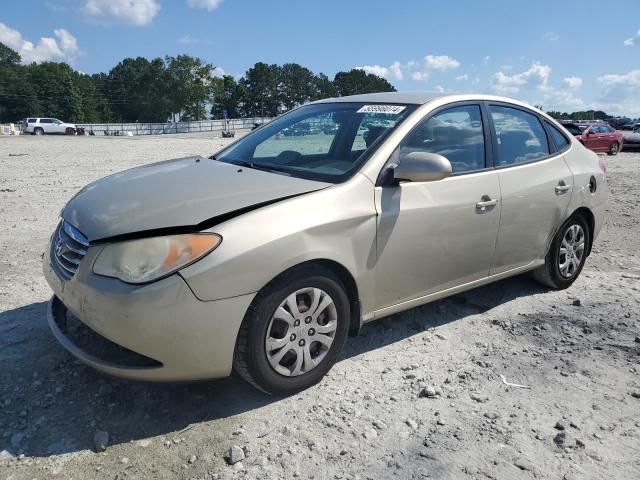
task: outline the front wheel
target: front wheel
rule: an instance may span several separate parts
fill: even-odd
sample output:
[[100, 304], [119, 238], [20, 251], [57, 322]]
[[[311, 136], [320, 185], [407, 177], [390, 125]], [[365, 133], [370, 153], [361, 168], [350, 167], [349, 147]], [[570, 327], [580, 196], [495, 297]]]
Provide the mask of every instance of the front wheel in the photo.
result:
[[288, 395], [305, 389], [320, 381], [334, 364], [347, 338], [350, 315], [350, 303], [342, 283], [331, 271], [315, 264], [295, 268], [284, 274], [268, 285], [256, 296], [244, 319], [239, 332], [234, 353], [234, 370], [251, 385], [267, 393], [279, 395]]
[[540, 283], [548, 287], [556, 289], [566, 289], [577, 279], [584, 266], [591, 239], [591, 234], [588, 224], [582, 215], [575, 215], [565, 222], [555, 235], [550, 248], [545, 258], [545, 264], [533, 271], [534, 278]]
[[39, 136], [43, 135], [44, 134], [44, 130], [42, 128], [38, 127], [37, 126], [34, 130], [34, 135]]
[[71, 128], [67, 128], [65, 132], [66, 135], [76, 135], [76, 133], [75, 129]]
[[618, 142], [613, 142], [610, 147], [608, 154], [612, 156], [614, 156], [618, 154], [619, 150], [619, 146]]

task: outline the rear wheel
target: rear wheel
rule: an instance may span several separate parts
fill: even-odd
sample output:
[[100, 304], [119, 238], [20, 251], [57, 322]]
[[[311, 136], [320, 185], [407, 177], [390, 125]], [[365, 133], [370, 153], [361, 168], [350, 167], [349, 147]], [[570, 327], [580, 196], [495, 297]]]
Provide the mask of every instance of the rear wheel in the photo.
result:
[[591, 239], [591, 234], [588, 224], [582, 215], [575, 215], [565, 222], [555, 235], [545, 259], [545, 264], [533, 271], [534, 278], [540, 283], [548, 287], [556, 289], [564, 289], [569, 287], [578, 277], [585, 263]]
[[44, 134], [44, 130], [40, 127], [36, 127], [35, 129], [34, 127], [34, 135], [39, 136], [43, 135]]
[[335, 362], [347, 338], [350, 315], [350, 304], [341, 281], [329, 270], [314, 264], [292, 269], [265, 287], [255, 298], [242, 323], [234, 352], [234, 370], [251, 385], [267, 393], [279, 395], [291, 394], [309, 387], [321, 380]]
[[614, 156], [618, 154], [619, 150], [619, 146], [618, 142], [613, 142], [610, 147], [608, 154], [612, 156]]

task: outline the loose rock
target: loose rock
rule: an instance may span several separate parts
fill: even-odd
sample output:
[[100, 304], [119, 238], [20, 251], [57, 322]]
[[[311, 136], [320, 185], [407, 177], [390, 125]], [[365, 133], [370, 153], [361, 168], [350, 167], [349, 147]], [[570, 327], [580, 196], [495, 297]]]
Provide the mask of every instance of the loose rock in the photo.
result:
[[554, 437], [554, 441], [559, 447], [564, 448], [572, 448], [576, 446], [576, 441], [572, 435], [566, 431], [561, 431]]
[[471, 399], [479, 403], [486, 403], [489, 399], [489, 397], [485, 395], [477, 393], [472, 393], [470, 396]]
[[231, 465], [234, 465], [240, 462], [246, 458], [244, 451], [240, 446], [234, 445], [229, 450], [227, 458], [227, 462]]
[[107, 446], [109, 442], [109, 433], [107, 432], [98, 430], [94, 435], [93, 441], [94, 443], [94, 447], [96, 452], [101, 452], [105, 451]]
[[437, 393], [435, 387], [430, 385], [422, 389], [420, 393], [420, 397], [432, 398], [436, 397]]

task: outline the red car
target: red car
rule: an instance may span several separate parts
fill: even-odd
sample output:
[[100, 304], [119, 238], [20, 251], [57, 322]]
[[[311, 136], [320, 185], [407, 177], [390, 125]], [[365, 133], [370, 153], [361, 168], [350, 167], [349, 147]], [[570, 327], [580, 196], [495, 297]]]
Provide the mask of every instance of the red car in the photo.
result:
[[602, 153], [606, 153], [609, 155], [616, 155], [623, 148], [624, 138], [622, 133], [613, 129], [609, 124], [602, 122], [597, 123], [583, 124], [566, 123], [563, 126], [583, 144], [588, 148], [595, 152]]

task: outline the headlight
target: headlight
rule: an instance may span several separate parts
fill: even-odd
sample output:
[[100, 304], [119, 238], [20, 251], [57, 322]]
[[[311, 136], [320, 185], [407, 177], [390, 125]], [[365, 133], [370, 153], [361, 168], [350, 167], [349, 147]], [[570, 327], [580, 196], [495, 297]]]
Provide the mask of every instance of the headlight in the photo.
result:
[[213, 250], [221, 243], [222, 239], [219, 235], [211, 233], [196, 233], [194, 234], [172, 235], [120, 242], [107, 245], [99, 254], [93, 266], [93, 272], [99, 275], [116, 278], [128, 283], [140, 284], [150, 282], [165, 277], [198, 260]]

